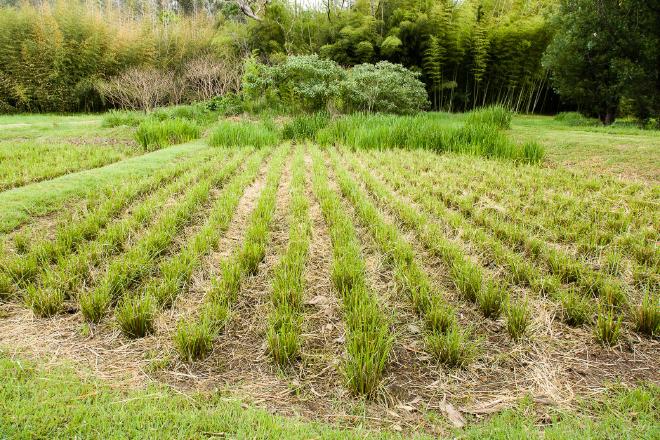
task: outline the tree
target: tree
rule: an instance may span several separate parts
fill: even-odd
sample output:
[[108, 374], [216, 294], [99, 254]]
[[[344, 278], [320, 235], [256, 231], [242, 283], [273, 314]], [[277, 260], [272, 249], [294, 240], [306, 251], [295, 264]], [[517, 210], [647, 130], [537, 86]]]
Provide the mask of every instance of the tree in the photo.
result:
[[608, 125], [615, 121], [622, 98], [630, 99], [638, 117], [646, 119], [653, 113], [658, 115], [660, 100], [660, 82], [658, 70], [660, 66], [660, 9], [651, 5], [653, 0], [563, 0], [555, 19], [556, 35], [547, 49], [543, 64], [550, 69], [554, 86], [563, 99], [574, 102], [582, 112], [599, 118], [603, 124]]

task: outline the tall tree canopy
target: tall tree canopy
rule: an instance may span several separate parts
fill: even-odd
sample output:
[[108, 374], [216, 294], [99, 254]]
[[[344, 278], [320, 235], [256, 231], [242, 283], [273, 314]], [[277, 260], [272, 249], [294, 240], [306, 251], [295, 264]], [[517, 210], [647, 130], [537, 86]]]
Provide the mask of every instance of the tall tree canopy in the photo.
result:
[[551, 70], [553, 83], [561, 97], [572, 101], [586, 114], [599, 117], [605, 125], [614, 121], [623, 100], [627, 100], [636, 116], [643, 120], [660, 114], [660, 3], [656, 0], [562, 0], [560, 10], [554, 21], [557, 31], [547, 50], [544, 60], [545, 65]]

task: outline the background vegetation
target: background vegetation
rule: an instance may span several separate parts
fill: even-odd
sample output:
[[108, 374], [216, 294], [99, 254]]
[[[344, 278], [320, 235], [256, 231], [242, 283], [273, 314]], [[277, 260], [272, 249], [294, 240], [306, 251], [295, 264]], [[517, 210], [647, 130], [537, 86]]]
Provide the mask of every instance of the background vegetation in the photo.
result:
[[[555, 112], [559, 109], [577, 109], [608, 124], [621, 115], [632, 115], [644, 122], [657, 118], [660, 100], [658, 77], [660, 29], [658, 8], [643, 0], [467, 0], [463, 1], [361, 0], [346, 3], [330, 0], [309, 4], [279, 0], [224, 0], [216, 2], [180, 0], [164, 5], [141, 1], [90, 3], [73, 0], [21, 3], [14, 0], [4, 0], [0, 13], [0, 111], [89, 111], [114, 107], [150, 109], [156, 106], [202, 100], [239, 91], [245, 60], [249, 60], [244, 73], [267, 72], [271, 79], [288, 78], [272, 95], [301, 98], [295, 107], [280, 106], [290, 110], [320, 110], [325, 100], [343, 95], [338, 104], [341, 110], [390, 111], [402, 102], [388, 103], [375, 85], [365, 97], [357, 93], [377, 76], [390, 87], [387, 74], [395, 69], [390, 63], [402, 65], [421, 81], [428, 97], [421, 106], [417, 86], [407, 86], [398, 89], [420, 108], [460, 111], [497, 103], [521, 112]], [[303, 68], [297, 72], [311, 88], [321, 89], [331, 79], [339, 80], [326, 90], [326, 96], [304, 96], [287, 82], [295, 80], [294, 69]], [[305, 58], [290, 60], [291, 55], [316, 55], [320, 63], [303, 65]], [[262, 88], [247, 89], [242, 99]]]

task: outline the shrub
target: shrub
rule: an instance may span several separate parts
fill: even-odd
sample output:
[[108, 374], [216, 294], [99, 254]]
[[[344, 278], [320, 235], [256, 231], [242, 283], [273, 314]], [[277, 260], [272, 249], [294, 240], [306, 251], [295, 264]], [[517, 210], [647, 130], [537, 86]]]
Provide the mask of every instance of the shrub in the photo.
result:
[[145, 118], [145, 114], [134, 111], [111, 110], [104, 115], [102, 122], [102, 127], [132, 126], [131, 127], [138, 126]]
[[184, 72], [184, 76], [186, 87], [191, 93], [193, 99], [204, 100], [208, 100], [216, 96], [233, 92], [239, 90], [242, 73], [242, 65], [239, 60], [218, 58], [207, 54], [189, 61], [185, 66]]
[[131, 67], [107, 81], [99, 83], [101, 94], [109, 101], [117, 106], [125, 109], [150, 111], [158, 106], [167, 104], [169, 96], [180, 86], [175, 81], [173, 73], [162, 71], [153, 67]]
[[349, 70], [347, 76], [340, 84], [340, 95], [344, 112], [375, 112], [405, 114], [416, 113], [428, 105], [427, 93], [424, 85], [419, 79], [419, 74], [413, 72], [398, 64], [393, 64], [386, 61], [382, 61], [375, 64], [360, 64]]
[[155, 308], [154, 299], [150, 296], [135, 296], [125, 298], [119, 305], [116, 310], [116, 317], [121, 330], [128, 338], [138, 338], [146, 336], [154, 331], [154, 323], [156, 307]]
[[200, 137], [200, 128], [196, 123], [183, 119], [168, 119], [161, 121], [151, 119], [147, 119], [140, 123], [136, 131], [135, 138], [145, 151], [153, 151], [172, 144], [181, 143]]
[[311, 112], [322, 111], [327, 109], [331, 101], [339, 95], [339, 83], [346, 75], [345, 71], [334, 61], [319, 58], [317, 54], [313, 55], [288, 56], [284, 62], [271, 66], [266, 66], [251, 59], [246, 66], [243, 78], [243, 90], [248, 100], [255, 101], [271, 98], [283, 104], [289, 111], [301, 110]]
[[218, 125], [209, 138], [209, 145], [216, 147], [226, 147], [249, 146], [260, 148], [275, 145], [279, 142], [279, 135], [273, 128], [262, 122], [243, 122], [221, 121]]

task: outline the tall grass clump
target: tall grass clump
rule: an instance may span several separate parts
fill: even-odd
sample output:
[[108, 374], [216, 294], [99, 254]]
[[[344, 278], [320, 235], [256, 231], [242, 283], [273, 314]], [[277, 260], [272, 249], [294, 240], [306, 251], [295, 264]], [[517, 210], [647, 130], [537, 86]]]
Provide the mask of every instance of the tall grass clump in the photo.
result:
[[497, 319], [505, 307], [508, 300], [508, 294], [504, 288], [495, 283], [490, 283], [477, 294], [477, 304], [485, 317], [493, 319]]
[[0, 272], [0, 301], [5, 301], [9, 299], [13, 294], [13, 285], [10, 277], [5, 274]]
[[280, 139], [279, 133], [269, 124], [262, 122], [247, 122], [221, 121], [214, 130], [209, 139], [209, 145], [216, 147], [234, 147], [249, 146], [259, 148], [276, 145]]
[[[322, 145], [340, 144], [356, 149], [381, 149], [398, 148], [411, 150], [416, 149], [426, 149], [440, 153], [449, 152], [501, 159], [525, 163], [535, 163], [540, 161], [543, 153], [542, 149], [516, 144], [508, 137], [496, 123], [479, 122], [479, 118], [462, 123], [460, 119], [449, 117], [443, 114], [428, 113], [411, 116], [377, 115], [356, 114], [336, 119], [316, 133], [316, 141]], [[485, 115], [482, 119], [489, 119]]]
[[312, 187], [330, 231], [333, 257], [331, 272], [331, 279], [335, 289], [342, 300], [346, 325], [346, 353], [342, 368], [349, 387], [355, 394], [372, 395], [380, 384], [393, 342], [388, 320], [382, 311], [373, 293], [366, 285], [365, 266], [355, 228], [350, 218], [345, 212], [339, 197], [329, 184], [327, 172], [322, 155], [318, 149], [313, 149], [312, 154]]
[[501, 105], [497, 105], [493, 106], [485, 107], [470, 111], [465, 118], [466, 124], [477, 125], [492, 125], [501, 129], [509, 129], [510, 127], [512, 116], [512, 112], [508, 109]]
[[104, 127], [111, 127], [124, 126], [137, 127], [145, 118], [145, 114], [141, 112], [124, 110], [111, 110], [103, 116], [102, 125]]
[[530, 164], [540, 164], [545, 156], [545, 149], [539, 142], [533, 141], [529, 141], [522, 144], [521, 148], [523, 161]]
[[584, 297], [574, 290], [568, 290], [563, 293], [560, 298], [562, 309], [562, 315], [564, 322], [572, 326], [579, 326], [591, 322], [593, 314], [593, 308], [591, 303], [588, 298]]
[[561, 112], [554, 116], [554, 120], [558, 121], [564, 124], [571, 126], [599, 126], [600, 122], [594, 118], [589, 118], [585, 116], [578, 112]]
[[200, 127], [195, 123], [185, 119], [167, 119], [160, 121], [152, 119], [146, 119], [138, 125], [135, 135], [135, 139], [145, 151], [152, 151], [174, 144], [185, 142], [190, 140], [197, 139], [200, 135]]
[[151, 117], [162, 121], [169, 119], [183, 119], [194, 122], [199, 125], [204, 126], [217, 120], [218, 114], [208, 109], [208, 107], [202, 103], [187, 105], [181, 105], [159, 108], [154, 111], [151, 115]]
[[[218, 330], [216, 325], [213, 325], [211, 320], [204, 317], [196, 322], [181, 321], [178, 323], [176, 332], [174, 336], [174, 344], [179, 354], [183, 360], [190, 362], [205, 357], [212, 349], [213, 342]], [[220, 322], [227, 318], [216, 317], [213, 322]]]
[[426, 337], [426, 344], [430, 352], [443, 364], [448, 367], [464, 367], [472, 361], [478, 352], [478, 342], [473, 340], [470, 332], [466, 330], [461, 330], [457, 325], [453, 325], [445, 332], [435, 332]]
[[314, 140], [318, 131], [326, 127], [330, 121], [330, 116], [326, 113], [316, 113], [297, 116], [292, 120], [283, 125], [282, 136], [283, 138], [297, 141], [308, 140]]

